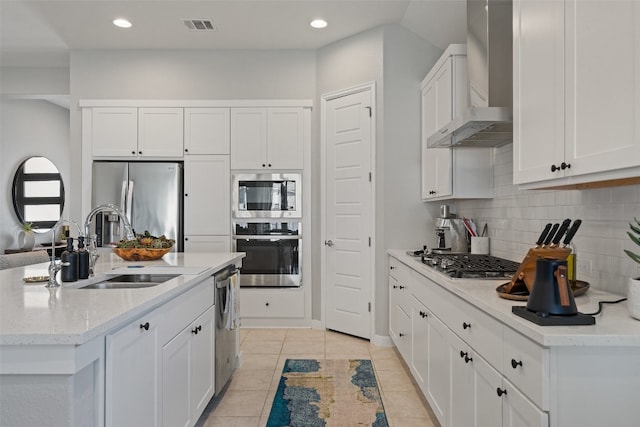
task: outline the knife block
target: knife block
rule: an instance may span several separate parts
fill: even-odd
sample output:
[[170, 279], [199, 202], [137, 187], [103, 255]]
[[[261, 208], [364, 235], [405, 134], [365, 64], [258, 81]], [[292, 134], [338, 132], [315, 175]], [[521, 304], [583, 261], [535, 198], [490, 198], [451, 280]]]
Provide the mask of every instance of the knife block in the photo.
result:
[[547, 248], [531, 248], [525, 256], [518, 269], [512, 277], [511, 281], [505, 286], [504, 293], [510, 294], [514, 288], [520, 288], [524, 283], [530, 294], [534, 284], [536, 268], [536, 262], [539, 257], [566, 260], [571, 251], [571, 249], [567, 247], [549, 247]]

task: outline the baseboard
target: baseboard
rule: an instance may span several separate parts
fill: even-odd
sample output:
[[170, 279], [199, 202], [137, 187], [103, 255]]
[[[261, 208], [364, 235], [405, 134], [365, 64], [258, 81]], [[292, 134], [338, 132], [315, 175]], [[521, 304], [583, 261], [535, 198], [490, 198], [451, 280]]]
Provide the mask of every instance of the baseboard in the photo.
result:
[[324, 321], [320, 320], [312, 320], [311, 324], [311, 328], [313, 329], [324, 330], [325, 328], [325, 326]]
[[375, 345], [383, 347], [392, 347], [393, 343], [390, 337], [388, 336], [375, 335], [371, 338], [370, 342]]

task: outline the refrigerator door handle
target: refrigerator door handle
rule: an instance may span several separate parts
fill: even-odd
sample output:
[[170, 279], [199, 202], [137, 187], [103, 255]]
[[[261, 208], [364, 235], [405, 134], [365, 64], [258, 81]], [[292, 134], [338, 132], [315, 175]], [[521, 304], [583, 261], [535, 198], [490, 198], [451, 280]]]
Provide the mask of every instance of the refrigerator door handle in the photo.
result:
[[127, 195], [125, 213], [129, 222], [129, 223], [133, 225], [132, 220], [132, 202], [134, 187], [134, 181], [129, 179], [128, 184]]
[[126, 198], [128, 191], [128, 181], [123, 180], [122, 182], [121, 191], [120, 203], [119, 207], [123, 212], [127, 212]]

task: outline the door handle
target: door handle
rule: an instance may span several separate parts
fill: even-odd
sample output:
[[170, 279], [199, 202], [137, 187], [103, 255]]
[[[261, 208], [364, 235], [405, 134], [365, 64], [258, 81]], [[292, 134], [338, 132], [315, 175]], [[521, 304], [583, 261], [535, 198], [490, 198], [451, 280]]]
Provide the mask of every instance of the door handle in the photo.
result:
[[324, 244], [329, 247], [333, 247], [334, 246], [334, 242], [331, 240], [325, 240]]

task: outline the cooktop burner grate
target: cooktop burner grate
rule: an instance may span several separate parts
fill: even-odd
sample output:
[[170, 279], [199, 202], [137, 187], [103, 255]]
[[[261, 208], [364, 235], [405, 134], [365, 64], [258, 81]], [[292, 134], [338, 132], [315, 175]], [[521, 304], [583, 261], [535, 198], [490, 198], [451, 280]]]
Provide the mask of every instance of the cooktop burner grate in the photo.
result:
[[488, 279], [511, 278], [518, 268], [520, 264], [516, 262], [489, 255], [471, 254], [429, 254], [422, 257], [422, 262], [454, 278], [484, 278]]

